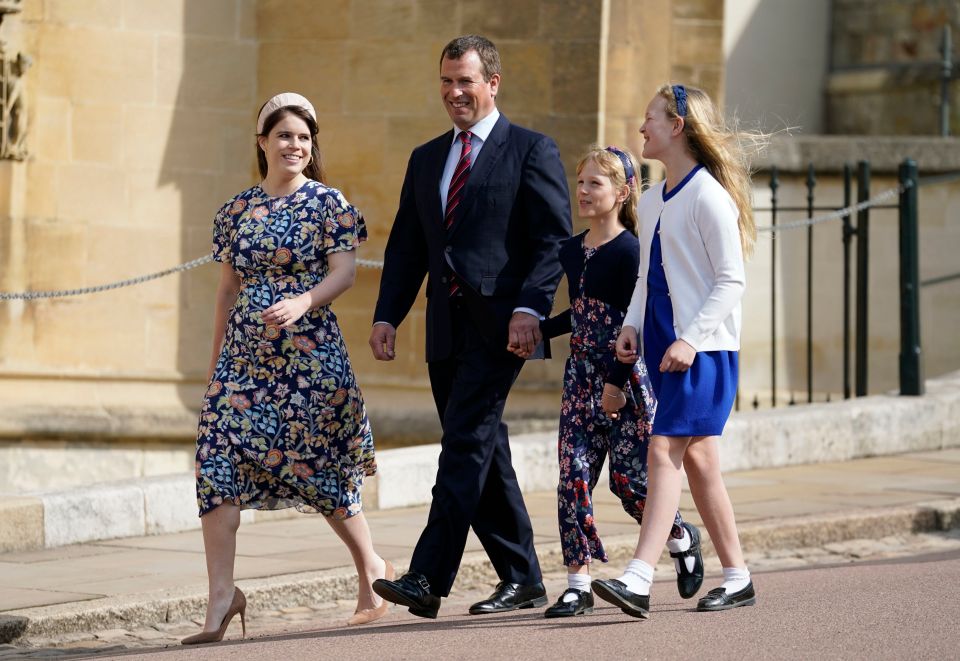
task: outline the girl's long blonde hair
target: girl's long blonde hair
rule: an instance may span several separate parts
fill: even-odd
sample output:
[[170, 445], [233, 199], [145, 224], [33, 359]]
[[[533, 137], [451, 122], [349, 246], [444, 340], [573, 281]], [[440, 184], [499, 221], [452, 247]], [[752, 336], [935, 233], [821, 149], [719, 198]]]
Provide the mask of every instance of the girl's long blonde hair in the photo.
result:
[[[627, 150], [619, 147], [603, 148], [594, 144], [581, 158], [576, 169], [578, 176], [589, 159], [596, 162], [601, 172], [610, 179], [615, 189], [620, 190], [623, 186], [628, 185], [631, 192], [621, 206], [618, 215], [619, 222], [634, 235], [638, 235], [638, 222], [637, 205], [640, 193], [639, 168], [636, 158]], [[620, 157], [610, 149], [615, 149], [626, 156], [632, 165], [633, 175], [632, 179], [628, 181], [625, 167]]]
[[[747, 147], [752, 154], [766, 145], [769, 136], [759, 133], [740, 131], [727, 125], [719, 110], [707, 94], [699, 88], [683, 86], [686, 93], [686, 108], [684, 132], [691, 153], [724, 188], [731, 196], [739, 211], [738, 222], [743, 253], [746, 258], [752, 253], [757, 234], [751, 199], [751, 181]], [[667, 100], [667, 116], [674, 118], [680, 117], [673, 85], [664, 85], [656, 92]]]

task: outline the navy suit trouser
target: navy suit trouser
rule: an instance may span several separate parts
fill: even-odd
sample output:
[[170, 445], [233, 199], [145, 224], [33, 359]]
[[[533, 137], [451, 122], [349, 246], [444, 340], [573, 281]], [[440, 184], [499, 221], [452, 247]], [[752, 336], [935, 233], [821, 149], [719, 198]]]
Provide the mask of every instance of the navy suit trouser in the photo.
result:
[[429, 372], [433, 394], [443, 428], [438, 470], [429, 517], [412, 556], [411, 569], [426, 575], [434, 595], [445, 597], [450, 592], [460, 565], [470, 526], [481, 542], [501, 580], [522, 584], [538, 583], [543, 579], [533, 544], [533, 530], [512, 464], [506, 425], [501, 420], [506, 398], [524, 362], [500, 346], [491, 346], [476, 328], [463, 306], [453, 303], [451, 312], [453, 351], [450, 358], [429, 362]]

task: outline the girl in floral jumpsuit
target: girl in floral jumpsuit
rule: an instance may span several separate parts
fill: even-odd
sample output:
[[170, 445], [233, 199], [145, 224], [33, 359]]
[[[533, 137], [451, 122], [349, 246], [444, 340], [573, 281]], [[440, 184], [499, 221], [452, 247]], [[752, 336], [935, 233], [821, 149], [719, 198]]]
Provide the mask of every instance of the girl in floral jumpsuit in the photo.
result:
[[[607, 454], [610, 460], [608, 483], [627, 513], [640, 524], [645, 503], [647, 476], [646, 452], [656, 404], [643, 361], [627, 365], [616, 360], [614, 347], [637, 277], [639, 246], [636, 231], [636, 204], [639, 194], [633, 157], [616, 147], [590, 150], [578, 164], [577, 196], [579, 216], [589, 221], [590, 229], [567, 240], [561, 248], [560, 259], [567, 277], [571, 308], [541, 323], [544, 338], [570, 333], [570, 355], [566, 363], [561, 411], [559, 441], [560, 478], [558, 488], [559, 525], [564, 562], [568, 569], [568, 588], [546, 612], [546, 617], [566, 617], [593, 612], [593, 597], [590, 587], [589, 565], [593, 560], [608, 561], [593, 516], [592, 494]], [[699, 544], [692, 544], [696, 529], [676, 515], [669, 547], [678, 556], [699, 555]], [[683, 562], [678, 562], [678, 585], [683, 596], [693, 596], [702, 580], [702, 561], [699, 582]]]

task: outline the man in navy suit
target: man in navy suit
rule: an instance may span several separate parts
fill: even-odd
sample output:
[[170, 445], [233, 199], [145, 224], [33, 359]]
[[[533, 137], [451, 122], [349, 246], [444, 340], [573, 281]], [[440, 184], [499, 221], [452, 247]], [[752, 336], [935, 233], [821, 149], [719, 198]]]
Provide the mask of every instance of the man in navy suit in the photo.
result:
[[547, 600], [533, 543], [532, 528], [512, 464], [506, 426], [501, 419], [506, 398], [524, 362], [540, 343], [539, 320], [549, 314], [561, 273], [558, 256], [560, 242], [571, 235], [569, 193], [557, 146], [551, 138], [510, 123], [495, 107], [501, 73], [498, 51], [488, 39], [474, 35], [456, 38], [443, 49], [440, 62], [441, 98], [455, 128], [412, 151], [402, 189], [398, 210], [385, 252], [385, 264], [369, 343], [377, 360], [394, 360], [397, 329], [409, 311], [427, 275], [426, 350], [431, 387], [443, 429], [439, 465], [428, 522], [415, 549], [408, 573], [394, 581], [379, 579], [373, 589], [386, 600], [407, 606], [412, 614], [435, 619], [442, 597], [448, 596], [461, 561], [468, 531], [472, 525], [501, 580], [491, 597], [470, 607], [470, 614], [492, 613], [545, 605]]

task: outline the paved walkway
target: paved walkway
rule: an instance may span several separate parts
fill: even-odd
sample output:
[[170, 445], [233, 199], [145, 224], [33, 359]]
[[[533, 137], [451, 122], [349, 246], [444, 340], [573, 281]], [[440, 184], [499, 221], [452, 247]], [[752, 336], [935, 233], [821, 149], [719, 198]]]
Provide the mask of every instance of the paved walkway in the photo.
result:
[[[956, 503], [960, 503], [960, 448], [833, 463], [733, 473], [725, 476], [747, 547], [800, 544], [797, 537], [782, 537], [783, 529], [806, 520], [809, 529], [804, 534], [818, 544], [857, 537], [880, 537], [898, 532], [870, 524], [858, 532], [817, 534], [816, 530], [835, 527], [838, 520], [852, 521], [912, 507], [933, 501], [954, 502], [949, 526], [959, 526]], [[58, 611], [76, 617], [89, 603], [90, 607], [110, 599], [128, 604], [165, 594], [201, 596], [205, 593], [206, 581], [201, 532], [192, 532], [98, 542], [40, 551], [0, 554], [0, 620], [42, 614], [53, 622]], [[241, 584], [310, 573], [350, 579], [352, 564], [344, 547], [318, 516], [301, 515], [296, 518], [243, 525], [239, 534], [236, 573]], [[405, 567], [427, 514], [427, 507], [372, 512], [367, 515], [379, 553]], [[537, 546], [547, 570], [559, 567], [555, 493], [530, 493], [526, 498], [536, 533]], [[605, 542], [619, 540], [619, 559], [632, 550], [637, 528], [606, 489], [597, 491], [596, 517]], [[683, 493], [682, 512], [691, 522], [700, 523], [687, 492]], [[467, 551], [483, 551], [476, 539], [471, 537]], [[178, 615], [193, 618], [188, 608]], [[277, 607], [264, 602], [263, 608]]]

